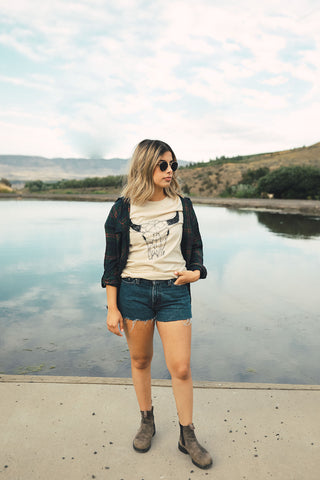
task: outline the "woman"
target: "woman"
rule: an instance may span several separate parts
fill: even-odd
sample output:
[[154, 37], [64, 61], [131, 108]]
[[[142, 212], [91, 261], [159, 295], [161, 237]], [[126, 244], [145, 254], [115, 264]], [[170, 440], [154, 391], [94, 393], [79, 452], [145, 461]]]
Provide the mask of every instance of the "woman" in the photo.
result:
[[190, 200], [179, 195], [180, 190], [176, 177], [177, 163], [175, 155], [170, 146], [160, 140], [144, 140], [136, 147], [131, 160], [127, 183], [120, 198], [115, 202], [105, 223], [106, 247], [102, 286], [106, 287], [108, 308], [107, 325], [110, 332], [120, 336], [125, 333], [130, 353], [133, 382], [141, 413], [141, 425], [133, 441], [133, 448], [139, 452], [149, 451], [155, 430], [151, 393], [151, 362], [153, 354], [153, 336], [156, 323], [163, 346], [166, 363], [172, 379], [172, 384], [180, 425], [179, 449], [190, 456], [194, 464], [201, 468], [208, 468], [213, 464], [210, 455], [197, 441], [192, 421], [193, 405], [193, 389], [190, 365], [191, 347], [191, 308], [190, 283], [206, 277], [206, 270], [203, 265], [202, 243], [195, 214]]

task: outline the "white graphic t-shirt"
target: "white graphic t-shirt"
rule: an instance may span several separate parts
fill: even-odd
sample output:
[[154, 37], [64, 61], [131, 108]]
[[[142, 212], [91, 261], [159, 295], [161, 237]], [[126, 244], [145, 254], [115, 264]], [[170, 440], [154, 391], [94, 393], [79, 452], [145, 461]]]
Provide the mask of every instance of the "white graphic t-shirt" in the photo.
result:
[[186, 269], [185, 261], [182, 255], [180, 246], [182, 236], [183, 212], [181, 199], [178, 196], [174, 199], [167, 197], [160, 201], [148, 201], [142, 206], [131, 204], [130, 209], [130, 240], [129, 255], [126, 267], [122, 273], [122, 277], [144, 278], [150, 280], [163, 280], [175, 278], [174, 271], [181, 271]]

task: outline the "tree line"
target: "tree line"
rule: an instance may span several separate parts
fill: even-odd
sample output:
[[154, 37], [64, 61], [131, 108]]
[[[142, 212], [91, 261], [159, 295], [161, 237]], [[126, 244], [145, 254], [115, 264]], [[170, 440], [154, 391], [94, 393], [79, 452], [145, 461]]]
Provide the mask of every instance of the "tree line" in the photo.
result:
[[[221, 195], [225, 197], [230, 196], [234, 196], [240, 198], [254, 198], [266, 196], [271, 193], [274, 198], [293, 199], [313, 199], [320, 200], [320, 168], [309, 166], [293, 166], [291, 167], [281, 167], [270, 172], [269, 167], [263, 167], [253, 170], [248, 170], [242, 174], [242, 178], [237, 185], [227, 186]], [[28, 181], [24, 186], [31, 192], [41, 192], [54, 189], [75, 189], [98, 188], [120, 188], [123, 184], [126, 177], [122, 175], [117, 176], [97, 177], [92, 177], [81, 180], [61, 180], [57, 182], [44, 182], [40, 180]], [[185, 188], [186, 195], [188, 193]]]
[[44, 182], [41, 180], [37, 180], [29, 181], [25, 183], [25, 187], [31, 192], [40, 192], [55, 189], [72, 189], [95, 188], [108, 188], [112, 187], [117, 188], [122, 186], [123, 182], [123, 178], [122, 174], [117, 176], [97, 177], [91, 177], [80, 180], [73, 179], [67, 180], [62, 180], [55, 182]]
[[320, 168], [309, 166], [293, 166], [291, 167], [281, 167], [270, 172], [268, 168], [264, 167], [254, 170], [249, 170], [244, 173], [239, 183], [233, 186], [227, 186], [222, 196], [235, 196], [239, 198], [255, 198], [272, 194], [273, 198], [284, 199], [313, 199], [320, 200]]

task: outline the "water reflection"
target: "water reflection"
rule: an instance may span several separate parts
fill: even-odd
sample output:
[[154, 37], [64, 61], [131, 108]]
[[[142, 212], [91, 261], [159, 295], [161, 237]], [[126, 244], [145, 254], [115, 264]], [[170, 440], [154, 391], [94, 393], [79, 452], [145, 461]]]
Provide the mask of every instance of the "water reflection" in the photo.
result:
[[301, 215], [283, 214], [277, 214], [266, 212], [256, 212], [257, 217], [259, 222], [268, 228], [271, 232], [291, 238], [301, 238], [306, 239], [320, 236], [320, 219], [317, 217], [310, 217]]
[[[271, 228], [265, 228], [267, 221], [275, 226], [294, 215], [268, 214], [262, 225], [258, 212], [248, 211], [242, 214], [223, 208], [200, 206], [196, 210], [203, 238], [205, 261], [208, 271], [208, 279], [192, 285], [193, 321], [193, 335], [192, 366], [194, 380], [247, 381], [282, 383], [320, 383], [320, 302], [319, 295], [320, 239], [314, 229], [303, 231], [304, 217], [297, 223], [299, 236], [292, 227], [292, 235], [275, 233]], [[130, 377], [130, 360], [126, 342], [108, 332], [105, 325], [105, 293], [100, 285], [104, 247], [103, 224], [111, 206], [107, 203], [29, 202], [0, 202], [0, 214], [5, 228], [0, 231], [1, 276], [0, 281], [0, 371], [6, 373], [25, 373], [63, 375], [108, 376]], [[163, 357], [160, 339], [156, 334], [152, 372], [154, 378], [170, 378]]]

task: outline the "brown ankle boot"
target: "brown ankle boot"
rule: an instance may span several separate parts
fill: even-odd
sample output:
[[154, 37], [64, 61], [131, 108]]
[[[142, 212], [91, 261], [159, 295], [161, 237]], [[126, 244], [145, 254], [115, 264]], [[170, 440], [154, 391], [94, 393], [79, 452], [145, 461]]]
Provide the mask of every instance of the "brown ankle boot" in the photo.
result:
[[133, 447], [137, 452], [144, 453], [150, 450], [152, 437], [155, 435], [155, 428], [153, 412], [153, 408], [149, 411], [141, 411], [141, 424], [139, 429], [133, 441]]
[[191, 458], [193, 463], [198, 467], [203, 469], [207, 469], [211, 467], [212, 463], [212, 459], [210, 455], [205, 448], [200, 445], [197, 440], [194, 431], [194, 425], [182, 426], [180, 423], [180, 437], [178, 445], [179, 450], [185, 454], [189, 454]]

